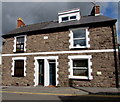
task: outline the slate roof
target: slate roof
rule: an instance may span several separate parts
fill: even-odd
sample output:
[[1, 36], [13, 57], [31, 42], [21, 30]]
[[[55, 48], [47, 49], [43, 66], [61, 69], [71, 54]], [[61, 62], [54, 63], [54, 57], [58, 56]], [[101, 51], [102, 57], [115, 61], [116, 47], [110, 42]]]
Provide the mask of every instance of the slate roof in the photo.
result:
[[45, 30], [55, 28], [65, 27], [77, 25], [84, 25], [82, 24], [87, 25], [95, 23], [104, 22], [109, 22], [107, 21], [111, 22], [115, 22], [114, 23], [118, 20], [111, 18], [101, 15], [98, 16], [85, 16], [81, 17], [81, 18], [78, 22], [77, 20], [75, 21], [71, 21], [60, 23], [56, 22], [58, 21], [53, 21], [40, 23], [28, 25], [25, 26], [20, 28], [17, 28], [3, 35], [3, 37], [10, 35], [9, 36], [11, 35], [18, 34], [18, 35], [22, 33], [28, 32], [35, 31]]

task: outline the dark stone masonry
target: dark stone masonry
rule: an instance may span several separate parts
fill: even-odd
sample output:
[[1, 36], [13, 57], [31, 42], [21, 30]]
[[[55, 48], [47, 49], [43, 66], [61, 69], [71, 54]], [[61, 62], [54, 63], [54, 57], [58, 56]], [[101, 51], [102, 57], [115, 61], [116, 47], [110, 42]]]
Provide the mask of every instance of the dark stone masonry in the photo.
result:
[[[69, 54], [64, 54], [44, 55], [39, 55], [40, 56], [58, 56], [59, 59], [58, 60], [59, 63], [58, 68], [59, 68], [58, 75], [59, 75], [58, 79], [59, 83], [58, 86], [75, 86], [94, 87], [116, 87], [115, 71], [115, 67], [114, 52], [109, 52], [105, 53], [101, 52], [103, 53], [95, 53]], [[64, 31], [66, 32], [58, 32], [51, 34], [45, 34], [31, 35], [27, 36], [27, 47], [26, 45], [27, 51], [25, 52], [29, 53], [34, 52], [40, 52], [63, 51], [74, 51], [70, 49], [69, 48], [69, 31]], [[26, 73], [28, 74], [24, 77], [16, 78], [18, 77], [12, 77], [11, 74], [12, 60], [12, 56], [10, 57], [2, 57], [3, 73], [3, 85], [20, 85], [26, 86], [28, 85], [33, 86], [34, 84], [33, 79], [34, 81], [34, 57], [38, 55], [29, 55], [29, 56], [25, 56], [26, 58], [27, 57], [27, 62], [26, 69], [27, 67]], [[69, 79], [68, 76], [70, 74], [68, 70], [69, 69], [68, 62], [69, 62], [68, 55], [92, 55], [92, 67], [93, 73], [92, 71], [93, 76], [93, 80], [85, 80], [73, 79]], [[113, 41], [111, 28], [109, 26], [107, 27], [101, 27], [91, 28], [89, 29], [90, 35], [89, 33], [90, 43], [90, 48], [87, 50], [111, 49], [113, 49]], [[13, 51], [13, 42], [14, 38], [7, 38], [3, 47], [3, 54], [11, 53], [12, 55]], [[97, 71], [101, 71], [102, 73], [101, 75], [97, 75]], [[47, 40], [43, 39], [44, 36], [48, 36], [48, 38]], [[24, 57], [24, 56], [20, 56], [20, 57]]]

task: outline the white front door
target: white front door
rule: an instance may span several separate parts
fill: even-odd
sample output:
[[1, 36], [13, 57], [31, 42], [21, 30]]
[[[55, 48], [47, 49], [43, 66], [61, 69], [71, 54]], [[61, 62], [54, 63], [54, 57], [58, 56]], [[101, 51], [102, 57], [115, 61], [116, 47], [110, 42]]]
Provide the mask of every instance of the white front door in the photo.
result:
[[59, 58], [56, 56], [51, 56], [47, 57], [37, 57], [33, 58], [35, 59], [35, 64], [34, 62], [35, 66], [34, 71], [35, 71], [34, 78], [35, 76], [34, 83], [35, 83], [34, 86], [39, 85], [47, 86], [52, 85], [57, 86], [58, 82], [57, 78], [58, 78], [57, 72], [58, 70], [57, 66], [58, 64], [57, 59]]

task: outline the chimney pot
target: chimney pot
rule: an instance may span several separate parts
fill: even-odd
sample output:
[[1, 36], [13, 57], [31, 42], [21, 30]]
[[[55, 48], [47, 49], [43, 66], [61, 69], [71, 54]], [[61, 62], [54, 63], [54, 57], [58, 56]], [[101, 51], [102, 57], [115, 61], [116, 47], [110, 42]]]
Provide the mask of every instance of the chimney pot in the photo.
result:
[[23, 18], [18, 18], [17, 23], [17, 28], [19, 28], [25, 26], [25, 24], [22, 19]]
[[100, 15], [100, 6], [99, 5], [95, 5], [92, 10], [91, 12], [91, 16], [95, 16]]

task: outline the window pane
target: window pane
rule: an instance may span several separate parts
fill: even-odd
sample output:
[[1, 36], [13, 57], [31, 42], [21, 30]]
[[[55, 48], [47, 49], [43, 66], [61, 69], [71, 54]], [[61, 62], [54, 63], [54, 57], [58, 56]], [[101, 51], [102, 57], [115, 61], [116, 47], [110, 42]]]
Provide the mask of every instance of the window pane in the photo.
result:
[[24, 45], [21, 45], [22, 50], [24, 47]]
[[24, 37], [22, 37], [20, 41], [22, 42], [20, 43], [24, 43]]
[[62, 21], [67, 21], [68, 19], [68, 17], [64, 17], [63, 16]]
[[20, 40], [17, 36], [17, 44], [21, 43], [20, 42]]
[[76, 19], [76, 16], [70, 16], [71, 21], [72, 19]]
[[23, 53], [24, 49], [24, 36], [22, 37], [17, 37], [17, 38], [16, 51], [19, 52], [21, 52], [22, 51]]
[[17, 44], [21, 43], [20, 42], [20, 40], [17, 36]]
[[88, 76], [88, 70], [83, 70], [77, 69], [73, 69], [73, 75], [76, 76]]
[[22, 48], [18, 51], [24, 51], [24, 49]]
[[22, 51], [24, 51], [24, 44], [17, 44], [16, 46], [16, 50], [17, 52]]
[[16, 45], [17, 48], [20, 48], [20, 45]]
[[21, 46], [20, 45], [16, 45], [16, 51], [21, 51]]
[[73, 67], [87, 67], [88, 69], [88, 59], [83, 59], [79, 60], [73, 60]]
[[18, 47], [16, 49], [17, 52], [21, 51], [21, 49], [22, 48]]
[[19, 69], [15, 70], [15, 76], [16, 76], [18, 77], [23, 76], [23, 70], [22, 69]]
[[24, 60], [15, 60], [15, 64], [14, 71], [15, 69], [14, 76], [20, 77], [24, 76]]
[[24, 37], [17, 37], [17, 44], [24, 43]]
[[73, 31], [73, 38], [85, 38], [86, 34], [86, 29], [75, 29], [71, 30]]
[[74, 40], [74, 46], [86, 46], [86, 40], [84, 39], [76, 39], [78, 40]]

